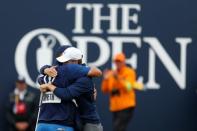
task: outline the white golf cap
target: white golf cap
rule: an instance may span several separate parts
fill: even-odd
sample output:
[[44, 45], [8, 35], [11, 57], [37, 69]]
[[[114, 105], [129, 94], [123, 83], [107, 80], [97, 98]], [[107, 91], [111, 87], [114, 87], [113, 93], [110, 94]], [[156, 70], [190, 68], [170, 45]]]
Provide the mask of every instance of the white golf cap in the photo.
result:
[[78, 60], [82, 59], [83, 55], [81, 51], [78, 49], [74, 47], [70, 47], [65, 50], [64, 51], [61, 56], [56, 58], [57, 61], [61, 63], [68, 62], [66, 61], [73, 60]]

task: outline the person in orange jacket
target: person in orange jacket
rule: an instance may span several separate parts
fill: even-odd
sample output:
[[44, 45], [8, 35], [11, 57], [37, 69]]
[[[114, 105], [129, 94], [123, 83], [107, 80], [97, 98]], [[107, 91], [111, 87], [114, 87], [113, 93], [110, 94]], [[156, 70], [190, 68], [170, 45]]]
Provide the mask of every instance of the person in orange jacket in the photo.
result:
[[125, 59], [125, 55], [122, 53], [118, 53], [114, 58], [114, 62], [116, 66], [116, 70], [108, 70], [104, 71], [104, 74], [102, 84], [102, 92], [104, 93], [108, 93], [110, 96], [110, 110], [113, 114], [113, 131], [125, 131], [129, 122], [132, 118], [134, 109], [135, 109], [136, 103], [135, 89], [142, 90], [143, 88], [143, 84], [141, 83], [136, 82], [136, 74], [135, 70], [131, 68], [126, 66]]

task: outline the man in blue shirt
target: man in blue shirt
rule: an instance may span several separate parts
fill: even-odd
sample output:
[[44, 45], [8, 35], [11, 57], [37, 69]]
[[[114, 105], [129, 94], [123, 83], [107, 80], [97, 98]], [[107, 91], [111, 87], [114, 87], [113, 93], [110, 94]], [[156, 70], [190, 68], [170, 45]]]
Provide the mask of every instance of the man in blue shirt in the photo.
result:
[[[89, 79], [87, 76], [96, 76], [97, 73], [98, 75], [98, 70], [96, 70], [96, 68], [91, 69], [87, 67], [81, 65], [77, 65], [78, 60], [81, 60], [82, 56], [81, 53], [72, 47], [71, 47], [64, 51], [63, 55], [64, 56], [56, 59], [60, 62], [65, 61], [63, 62], [68, 62], [67, 63], [60, 66], [56, 67], [58, 74], [53, 82], [53, 84], [59, 87], [59, 89], [58, 87], [55, 93], [51, 90], [50, 94], [49, 92], [45, 93], [43, 101], [44, 104], [42, 106], [39, 121], [38, 131], [46, 129], [46, 126], [42, 126], [42, 125], [48, 123], [46, 124], [64, 125], [68, 127], [72, 127], [75, 123], [69, 123], [69, 118], [71, 121], [74, 119], [75, 113], [75, 108], [73, 105], [72, 99], [80, 96], [80, 99], [78, 99], [79, 107], [79, 111], [82, 121], [83, 119], [84, 124], [88, 122], [91, 124], [91, 123], [96, 124], [100, 126], [100, 121], [97, 112], [96, 113], [95, 103], [93, 99], [94, 87], [90, 77]], [[73, 82], [75, 83], [68, 89], [72, 88], [71, 89], [72, 95], [68, 95], [68, 90], [63, 90], [69, 85]], [[41, 91], [45, 92], [50, 89], [45, 89], [43, 84], [41, 87]], [[43, 79], [47, 77], [42, 77], [42, 81]], [[47, 87], [47, 84], [44, 85]], [[88, 114], [91, 113], [92, 115]], [[64, 128], [67, 129], [68, 131], [68, 128]], [[76, 87], [78, 88], [73, 88]], [[81, 96], [83, 95], [84, 97]]]

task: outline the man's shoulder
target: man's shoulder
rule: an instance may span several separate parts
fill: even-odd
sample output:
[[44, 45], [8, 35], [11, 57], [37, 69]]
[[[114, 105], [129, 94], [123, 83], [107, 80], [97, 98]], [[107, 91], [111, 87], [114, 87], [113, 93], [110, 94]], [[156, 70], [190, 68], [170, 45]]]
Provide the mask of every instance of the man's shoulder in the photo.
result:
[[71, 68], [69, 64], [62, 64], [64, 65], [57, 66], [56, 69], [58, 73], [58, 75], [62, 75], [70, 72], [71, 69], [69, 68]]
[[59, 68], [70, 68], [74, 67], [83, 66], [78, 64], [73, 64], [69, 63], [71, 64], [64, 64], [56, 67]]
[[125, 67], [125, 71], [128, 73], [135, 73], [135, 69], [134, 69], [131, 67]]
[[57, 67], [56, 69], [62, 71], [60, 70], [65, 70], [70, 71], [71, 69], [71, 71], [80, 67], [82, 66], [78, 64], [64, 64], [62, 65]]

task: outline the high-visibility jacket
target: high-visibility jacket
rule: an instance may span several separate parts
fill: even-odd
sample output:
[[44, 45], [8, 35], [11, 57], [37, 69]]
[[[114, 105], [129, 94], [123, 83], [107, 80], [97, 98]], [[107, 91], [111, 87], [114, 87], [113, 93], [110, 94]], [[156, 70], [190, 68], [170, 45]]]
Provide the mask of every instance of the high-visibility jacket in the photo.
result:
[[114, 112], [129, 108], [130, 107], [135, 107], [136, 105], [136, 98], [134, 88], [132, 88], [132, 85], [134, 85], [136, 81], [136, 75], [135, 70], [126, 66], [119, 71], [109, 71], [108, 78], [104, 79], [102, 82], [102, 91], [105, 93], [109, 93], [110, 95], [110, 111]]

